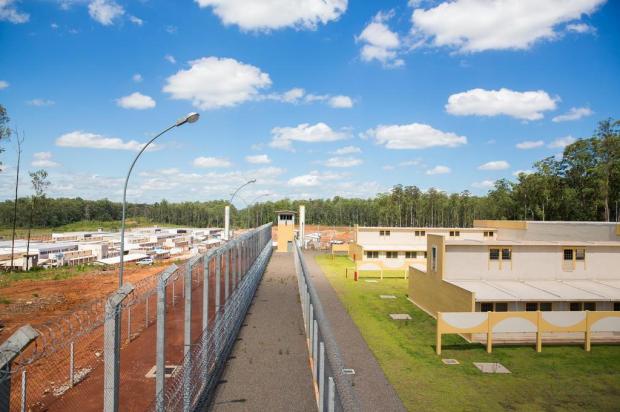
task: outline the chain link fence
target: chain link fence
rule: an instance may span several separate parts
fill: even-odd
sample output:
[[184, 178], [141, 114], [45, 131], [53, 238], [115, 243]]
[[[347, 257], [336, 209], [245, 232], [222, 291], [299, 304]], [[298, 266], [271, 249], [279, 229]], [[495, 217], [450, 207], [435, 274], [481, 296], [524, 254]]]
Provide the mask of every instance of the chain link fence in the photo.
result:
[[[191, 259], [178, 267], [174, 265], [133, 285], [127, 284], [108, 298], [94, 301], [77, 309], [70, 315], [39, 325], [33, 325], [34, 339], [20, 347], [3, 345], [0, 349], [0, 411], [63, 411], [78, 408], [82, 410], [144, 410], [155, 406], [156, 393], [173, 410], [187, 410], [188, 405], [204, 404], [217, 379], [246, 311], [271, 251], [271, 224], [248, 232], [205, 254]], [[157, 342], [165, 336], [161, 349], [163, 390], [157, 388]], [[192, 389], [182, 397], [182, 404], [175, 403], [179, 382]], [[166, 281], [161, 289], [161, 280], [165, 275]], [[162, 329], [158, 324], [163, 317]]]
[[336, 341], [333, 335], [328, 321], [325, 315], [318, 295], [309, 277], [309, 272], [297, 242], [295, 242], [294, 256], [304, 323], [310, 357], [313, 380], [317, 389], [317, 404], [319, 412], [327, 411], [331, 412], [335, 411], [356, 412], [361, 410], [353, 389], [352, 375], [356, 372], [345, 367]]

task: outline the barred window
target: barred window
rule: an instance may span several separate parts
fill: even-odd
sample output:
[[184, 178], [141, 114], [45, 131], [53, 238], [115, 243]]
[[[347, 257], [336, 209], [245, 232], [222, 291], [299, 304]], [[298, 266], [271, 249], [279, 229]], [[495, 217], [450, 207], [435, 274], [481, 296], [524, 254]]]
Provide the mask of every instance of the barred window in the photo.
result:
[[378, 258], [378, 251], [366, 251], [366, 257], [369, 259], [374, 259]]
[[563, 256], [565, 261], [572, 261], [573, 259], [573, 249], [564, 249], [564, 251]]
[[511, 260], [511, 249], [507, 248], [503, 248], [502, 251], [502, 260]]
[[398, 252], [396, 251], [390, 251], [386, 252], [386, 258], [391, 259], [399, 258], [398, 257]]
[[491, 248], [489, 251], [489, 259], [492, 260], [499, 260], [500, 254], [500, 250], [497, 248]]
[[578, 261], [584, 261], [585, 259], [585, 249], [575, 249], [575, 259]]
[[416, 259], [417, 257], [417, 252], [415, 251], [406, 251], [405, 254], [406, 259]]

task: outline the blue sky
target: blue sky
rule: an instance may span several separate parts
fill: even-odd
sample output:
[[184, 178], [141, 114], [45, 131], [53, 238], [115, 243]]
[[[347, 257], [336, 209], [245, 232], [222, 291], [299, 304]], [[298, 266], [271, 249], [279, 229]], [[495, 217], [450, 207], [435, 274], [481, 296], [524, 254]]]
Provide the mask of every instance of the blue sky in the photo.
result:
[[[398, 183], [453, 192], [485, 193], [494, 180], [531, 168], [532, 162], [561, 152], [562, 146], [576, 138], [589, 137], [600, 119], [617, 116], [620, 85], [620, 5], [600, 0], [497, 1], [493, 0], [420, 1], [272, 0], [184, 0], [174, 1], [50, 0], [30, 1], [0, 0], [0, 102], [7, 107], [14, 128], [24, 133], [23, 171], [46, 167], [51, 181], [50, 195], [120, 200], [123, 177], [139, 145], [189, 111], [200, 112], [200, 122], [172, 130], [140, 159], [131, 181], [129, 197], [131, 201], [204, 200], [227, 197], [242, 182], [255, 177], [258, 182], [244, 192], [245, 201], [267, 193], [270, 199], [345, 196], [372, 196]], [[8, 142], [2, 158], [5, 168], [0, 174], [0, 199], [10, 198], [15, 172], [14, 142]], [[30, 193], [27, 182], [20, 189], [23, 195]]]

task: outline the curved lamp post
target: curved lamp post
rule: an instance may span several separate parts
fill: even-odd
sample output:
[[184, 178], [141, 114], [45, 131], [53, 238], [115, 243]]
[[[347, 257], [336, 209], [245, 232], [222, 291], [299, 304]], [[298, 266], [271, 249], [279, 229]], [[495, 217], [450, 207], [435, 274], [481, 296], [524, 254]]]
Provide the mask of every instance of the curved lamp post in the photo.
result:
[[181, 126], [187, 123], [195, 123], [199, 118], [199, 114], [194, 112], [193, 112], [180, 119], [174, 124], [170, 126], [155, 136], [143, 146], [134, 159], [130, 167], [125, 180], [123, 195], [122, 211], [121, 234], [120, 268], [119, 269], [119, 287], [123, 285], [124, 263], [124, 248], [125, 226], [126, 204], [126, 196], [129, 177], [138, 159], [150, 144], [162, 135], [174, 128]]
[[[257, 200], [261, 198], [271, 196], [271, 193], [265, 193], [257, 196], [251, 201], [250, 206], [252, 206], [256, 205]], [[255, 224], [257, 228], [258, 226], [258, 213], [256, 213], [256, 222]], [[262, 211], [262, 207], [261, 205], [261, 209]], [[249, 222], [249, 218], [248, 216], [248, 220]], [[249, 224], [248, 225], [249, 227]]]
[[[248, 181], [241, 185], [233, 192], [229, 201], [229, 207], [233, 205], [232, 204], [234, 198], [241, 189], [251, 184], [256, 183], [256, 179], [252, 179]], [[230, 240], [230, 228], [229, 228], [226, 233], [226, 240]]]

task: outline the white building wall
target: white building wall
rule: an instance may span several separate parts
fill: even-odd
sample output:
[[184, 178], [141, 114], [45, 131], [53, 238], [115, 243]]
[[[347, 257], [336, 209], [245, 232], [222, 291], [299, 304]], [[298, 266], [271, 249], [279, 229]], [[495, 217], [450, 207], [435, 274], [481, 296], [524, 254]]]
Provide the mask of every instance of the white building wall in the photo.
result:
[[446, 250], [444, 268], [444, 279], [471, 279], [505, 280], [510, 279], [539, 280], [575, 279], [620, 279], [620, 247], [592, 246], [586, 247], [586, 255], [585, 262], [577, 261], [575, 269], [571, 271], [563, 269], [563, 246], [512, 245], [512, 262], [503, 261], [500, 269], [499, 261], [489, 261], [489, 246], [447, 245]]

